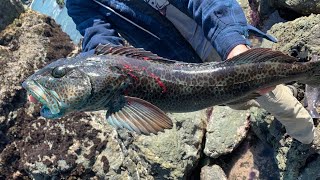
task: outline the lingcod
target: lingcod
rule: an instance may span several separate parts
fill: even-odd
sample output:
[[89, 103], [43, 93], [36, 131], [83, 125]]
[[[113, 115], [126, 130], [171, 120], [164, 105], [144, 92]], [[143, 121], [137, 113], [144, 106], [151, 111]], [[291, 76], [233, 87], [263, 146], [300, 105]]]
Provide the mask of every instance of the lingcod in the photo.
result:
[[156, 134], [160, 131], [170, 128], [174, 125], [166, 112], [191, 112], [217, 105], [226, 105], [244, 101], [259, 96], [257, 91], [283, 83], [295, 81], [305, 83], [318, 84], [320, 72], [320, 61], [300, 62], [295, 58], [278, 51], [265, 48], [254, 48], [247, 51], [226, 61], [201, 63], [187, 63], [166, 59], [139, 48], [127, 47], [116, 47], [109, 45], [98, 45], [95, 55], [85, 56], [78, 56], [70, 58], [63, 58], [53, 62], [38, 71], [25, 80], [22, 85], [30, 95], [30, 99], [37, 100], [43, 105], [40, 112], [43, 117], [51, 119], [59, 118], [71, 113], [85, 111], [107, 110], [106, 119], [111, 125], [117, 128], [122, 128], [142, 134]]

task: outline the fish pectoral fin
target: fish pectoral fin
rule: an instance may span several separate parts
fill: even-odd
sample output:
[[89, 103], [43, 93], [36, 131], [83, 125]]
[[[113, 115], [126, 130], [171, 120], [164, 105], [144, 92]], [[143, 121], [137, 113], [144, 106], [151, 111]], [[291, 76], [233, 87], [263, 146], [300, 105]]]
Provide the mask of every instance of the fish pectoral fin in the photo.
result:
[[170, 118], [160, 109], [154, 105], [144, 100], [138, 98], [125, 96], [126, 102], [124, 106], [119, 111], [115, 112], [109, 112], [108, 110], [107, 117], [107, 121], [113, 126], [117, 128], [124, 128], [135, 132], [139, 134], [143, 134], [148, 135], [152, 133], [156, 134], [160, 131], [164, 132], [164, 129], [172, 129], [173, 124]]

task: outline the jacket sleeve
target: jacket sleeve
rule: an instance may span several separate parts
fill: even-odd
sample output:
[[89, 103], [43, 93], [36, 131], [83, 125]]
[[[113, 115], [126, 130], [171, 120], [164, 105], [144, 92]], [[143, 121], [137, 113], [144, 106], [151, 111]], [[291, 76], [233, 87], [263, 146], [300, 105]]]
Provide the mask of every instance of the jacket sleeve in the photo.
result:
[[206, 37], [217, 51], [222, 58], [225, 59], [231, 50], [236, 46], [240, 44], [245, 44], [249, 45], [250, 42], [245, 38], [248, 36], [248, 28], [246, 19], [242, 9], [236, 0], [184, 0], [186, 5], [188, 6], [188, 12], [202, 28]]
[[99, 5], [93, 1], [89, 0], [67, 0], [66, 5], [68, 12], [69, 16], [72, 18], [76, 25], [77, 30], [84, 36], [83, 40], [82, 45], [83, 52], [87, 52], [86, 55], [94, 52], [94, 48], [99, 44], [123, 45], [124, 41], [123, 40], [106, 20], [103, 14], [99, 13]]

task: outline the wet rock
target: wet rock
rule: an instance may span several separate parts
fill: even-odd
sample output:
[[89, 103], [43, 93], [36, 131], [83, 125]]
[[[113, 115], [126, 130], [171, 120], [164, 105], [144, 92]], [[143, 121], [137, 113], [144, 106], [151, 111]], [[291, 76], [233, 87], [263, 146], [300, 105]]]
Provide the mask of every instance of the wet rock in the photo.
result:
[[261, 23], [260, 18], [261, 18], [260, 15], [259, 7], [260, 3], [256, 1], [250, 1], [250, 2], [246, 0], [237, 0], [237, 1], [243, 10], [244, 13], [249, 24], [254, 25], [252, 26], [257, 26]]
[[31, 113], [35, 111], [39, 111], [39, 107], [35, 108], [30, 105], [27, 113], [21, 109], [18, 113], [17, 117], [22, 117], [29, 122], [25, 128], [19, 132], [20, 138], [5, 148], [2, 154], [3, 161], [10, 160], [15, 153], [18, 157], [19, 170], [28, 172], [29, 176], [34, 179], [71, 178], [71, 177], [85, 179], [94, 178], [106, 179], [110, 178], [117, 179], [126, 179], [130, 178], [137, 179], [183, 179], [196, 164], [200, 156], [201, 144], [204, 133], [206, 115], [205, 111], [183, 114], [170, 115], [175, 123], [175, 127], [157, 135], [147, 136], [132, 134], [124, 130], [118, 132], [105, 123], [105, 112], [87, 113], [77, 114], [54, 121], [46, 120], [40, 117], [35, 120]]
[[[206, 110], [197, 112], [185, 113], [169, 114], [175, 124], [173, 129], [164, 131], [166, 132], [158, 135], [146, 136], [136, 136], [131, 142], [122, 144], [123, 150], [127, 153], [126, 157], [131, 157], [126, 160], [130, 168], [128, 170], [134, 179], [141, 178], [162, 179], [179, 179], [186, 178], [188, 175], [198, 162], [202, 148], [202, 142], [204, 135], [207, 118]], [[128, 135], [124, 134], [122, 137], [127, 141]], [[139, 170], [138, 173], [135, 171]]]
[[263, 47], [269, 47], [284, 52], [301, 59], [305, 59], [310, 58], [312, 54], [316, 54], [320, 55], [320, 15], [311, 15], [307, 17], [302, 17], [295, 20], [283, 23], [279, 23], [275, 25], [267, 32], [272, 35], [278, 39], [278, 43], [271, 43], [265, 40], [262, 44]]
[[2, 0], [0, 4], [0, 10], [1, 8], [0, 15], [0, 32], [8, 25], [12, 23], [16, 17], [17, 18], [23, 11], [24, 13], [24, 8], [20, 1], [13, 0], [15, 1], [9, 0]]
[[234, 153], [225, 156], [218, 160], [219, 163], [228, 175], [228, 179], [277, 179], [279, 176], [279, 171], [274, 157], [273, 150], [269, 145], [262, 141], [254, 135], [252, 131], [249, 131], [247, 138], [241, 143]]
[[294, 11], [303, 15], [311, 15], [309, 14], [313, 13], [317, 14], [320, 13], [320, 1], [316, 0], [273, 0], [271, 1], [274, 7], [279, 8], [283, 8], [290, 9]]
[[[311, 145], [306, 145], [299, 142], [286, 135], [284, 127], [267, 112], [265, 110], [253, 108], [252, 110], [251, 121], [252, 129], [259, 138], [268, 143], [272, 146], [279, 171], [280, 179], [298, 179], [302, 170], [309, 171], [304, 168], [307, 167], [310, 162], [310, 158], [317, 156], [315, 151], [311, 147]], [[311, 179], [316, 179], [315, 176], [310, 176]]]
[[248, 23], [249, 23], [254, 26], [259, 27], [263, 26], [265, 22], [264, 21], [269, 18], [270, 14], [274, 13], [276, 10], [271, 1], [267, 0], [249, 0], [251, 1], [245, 0], [237, 0], [238, 4], [239, 3], [243, 10], [247, 19]]
[[304, 169], [299, 177], [299, 179], [311, 179], [312, 176], [312, 179], [320, 179], [319, 166], [320, 168], [320, 156], [318, 155], [314, 155], [316, 156], [311, 156], [309, 159], [309, 161], [311, 161], [305, 169]]
[[5, 53], [1, 53], [1, 59], [0, 74], [2, 78], [0, 80], [1, 87], [0, 92], [0, 115], [2, 116], [7, 113], [16, 108], [15, 106], [21, 106], [25, 102], [24, 95], [21, 85], [22, 81], [35, 71], [51, 61], [58, 58], [67, 56], [69, 52], [73, 50], [73, 45], [67, 35], [62, 32], [57, 24], [50, 18], [28, 10], [26, 13], [22, 14], [20, 19], [16, 19], [15, 22], [0, 33], [0, 51]]
[[217, 165], [213, 165], [211, 166], [205, 166], [201, 168], [201, 172], [200, 179], [203, 180], [227, 180], [227, 179], [226, 175], [221, 167]]
[[[61, 31], [59, 26], [49, 18], [31, 11], [27, 11], [0, 33], [0, 122], [0, 132], [1, 137], [0, 142], [0, 179], [28, 178], [26, 169], [22, 168], [24, 165], [22, 160], [24, 153], [20, 151], [18, 144], [21, 139], [27, 135], [24, 130], [29, 128], [31, 121], [37, 119], [28, 116], [37, 117], [40, 111], [30, 111], [27, 117], [25, 108], [26, 98], [26, 92], [22, 89], [21, 84], [23, 80], [47, 63], [51, 62], [56, 59], [67, 56], [73, 49], [73, 45], [67, 35]], [[29, 147], [26, 149], [35, 154], [40, 153], [41, 150], [32, 152], [32, 148]], [[29, 108], [36, 108], [36, 106], [32, 106]]]
[[216, 158], [224, 154], [232, 152], [246, 136], [248, 129], [249, 125], [248, 118], [248, 111], [242, 110], [234, 110], [228, 107], [224, 106], [217, 106], [213, 108], [212, 114], [208, 123], [204, 153], [208, 156], [212, 158]]

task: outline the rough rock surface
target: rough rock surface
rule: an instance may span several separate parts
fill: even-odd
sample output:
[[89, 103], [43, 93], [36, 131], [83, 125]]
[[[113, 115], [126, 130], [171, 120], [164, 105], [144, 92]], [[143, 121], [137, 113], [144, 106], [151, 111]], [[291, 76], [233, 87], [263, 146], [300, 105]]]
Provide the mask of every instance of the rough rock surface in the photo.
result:
[[[300, 172], [305, 171], [303, 172], [315, 171], [313, 170], [308, 170], [309, 164], [313, 163], [315, 164], [319, 164], [319, 158], [315, 158], [319, 156], [312, 148], [310, 144], [306, 145], [299, 142], [286, 135], [284, 127], [267, 112], [265, 110], [253, 108], [252, 110], [251, 121], [252, 128], [256, 135], [263, 141], [268, 143], [272, 146], [279, 171], [279, 175], [280, 179], [296, 179], [300, 176]], [[310, 173], [309, 179], [317, 179], [320, 175], [315, 173], [313, 177]]]
[[300, 58], [304, 59], [311, 56], [312, 54], [316, 54], [320, 55], [320, 15], [311, 15], [307, 17], [302, 17], [295, 20], [283, 23], [279, 23], [275, 25], [267, 32], [272, 35], [278, 39], [278, 43], [273, 43], [272, 45], [269, 41], [264, 41], [262, 45], [264, 47], [269, 47], [289, 54]]
[[16, 17], [17, 18], [23, 11], [24, 13], [24, 8], [20, 1], [16, 0], [12, 1], [13, 0], [2, 0], [0, 4], [0, 10], [1, 8], [0, 15], [0, 32], [8, 25], [12, 23]]
[[320, 156], [318, 155], [319, 156], [310, 157], [310, 158], [312, 162], [309, 163], [306, 168], [302, 171], [300, 177], [299, 175], [299, 179], [303, 180], [306, 179], [311, 179], [312, 176], [312, 179], [320, 179], [320, 175], [319, 171], [320, 165]]
[[[73, 45], [68, 37], [62, 32], [57, 24], [50, 18], [38, 14], [28, 10], [27, 12], [22, 14], [20, 18], [15, 20], [13, 23], [0, 33], [0, 109], [0, 179], [11, 179], [15, 177], [26, 177], [26, 170], [22, 168], [22, 156], [25, 155], [18, 147], [18, 141], [28, 134], [24, 130], [31, 126], [29, 116], [38, 116], [37, 110], [27, 116], [25, 111], [26, 95], [25, 91], [22, 89], [21, 84], [23, 80], [40, 68], [46, 63], [58, 58], [67, 56], [73, 49]], [[30, 132], [36, 136], [40, 135], [35, 132]], [[32, 148], [28, 147], [27, 149], [32, 152]], [[34, 152], [39, 154], [39, 151]]]
[[224, 170], [228, 177], [228, 179], [279, 179], [279, 171], [274, 157], [273, 150], [269, 145], [262, 141], [254, 135], [254, 133], [250, 130], [247, 137], [232, 154], [225, 155], [217, 160], [216, 163], [220, 165]]
[[271, 0], [271, 4], [272, 3], [274, 7], [279, 8], [285, 8], [290, 9], [294, 11], [303, 15], [309, 15], [312, 13], [319, 14], [320, 12], [320, 1], [318, 0]]
[[249, 24], [253, 25], [254, 26], [259, 26], [261, 23], [261, 16], [262, 18], [261, 9], [262, 5], [259, 1], [255, 0], [250, 1], [246, 0], [237, 0], [237, 1], [243, 10], [244, 13]]
[[[105, 112], [75, 114], [57, 121], [49, 121], [39, 117], [35, 119], [31, 113], [39, 110], [39, 106], [36, 107], [27, 103], [28, 110], [26, 113], [22, 110], [18, 111], [17, 117], [23, 116], [28, 123], [19, 133], [20, 138], [10, 145], [5, 148], [0, 157], [4, 160], [4, 164], [12, 164], [11, 160], [17, 158], [18, 169], [9, 169], [17, 172], [27, 172], [30, 178], [38, 179], [59, 178], [76, 178], [87, 179], [91, 178], [106, 179], [183, 179], [188, 173], [196, 164], [200, 155], [201, 143], [203, 136], [204, 122], [206, 118], [205, 112], [197, 112], [188, 114], [170, 115], [176, 125], [174, 128], [158, 135], [148, 136], [139, 136], [123, 131], [118, 132], [105, 123]], [[10, 172], [9, 170], [4, 168], [6, 172]], [[196, 126], [192, 123], [194, 123], [200, 126]]]
[[105, 123], [105, 112], [85, 113], [79, 113], [56, 120], [47, 120], [39, 116], [40, 105], [26, 102], [26, 93], [21, 86], [22, 81], [38, 69], [58, 58], [65, 57], [73, 50], [74, 46], [66, 34], [62, 32], [52, 19], [28, 10], [17, 19], [0, 34], [0, 93], [0, 179], [89, 179], [178, 179], [186, 178], [195, 166], [200, 158], [208, 115], [205, 110], [191, 113], [168, 115], [174, 120], [174, 128], [158, 135], [146, 136], [137, 136], [123, 130], [118, 132]]
[[220, 166], [216, 165], [211, 165], [213, 166], [205, 166], [201, 168], [201, 172], [200, 179], [203, 180], [227, 180], [227, 178], [223, 170]]
[[248, 118], [248, 111], [242, 110], [234, 110], [226, 106], [216, 106], [211, 113], [211, 116], [208, 125], [206, 135], [206, 139], [204, 153], [208, 156], [212, 158], [216, 158], [224, 154], [232, 152], [246, 136], [248, 129], [249, 125]]

